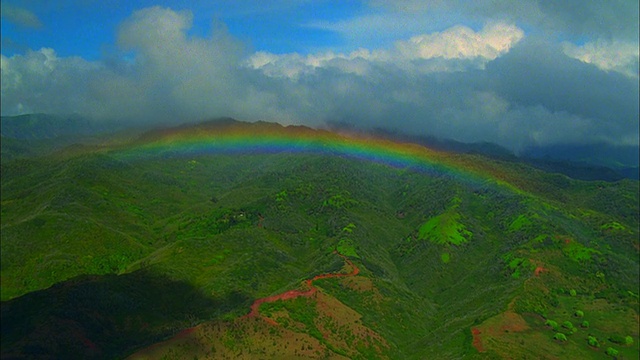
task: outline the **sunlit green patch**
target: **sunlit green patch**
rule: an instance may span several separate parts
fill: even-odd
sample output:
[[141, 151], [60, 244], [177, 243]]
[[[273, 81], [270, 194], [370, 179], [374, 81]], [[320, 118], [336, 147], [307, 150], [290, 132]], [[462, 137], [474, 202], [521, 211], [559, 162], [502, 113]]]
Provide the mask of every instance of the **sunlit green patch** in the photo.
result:
[[336, 247], [336, 250], [341, 254], [345, 256], [356, 258], [360, 258], [360, 257], [357, 252], [355, 246], [351, 240], [347, 238], [342, 238]]
[[528, 273], [532, 271], [533, 266], [528, 259], [520, 257], [516, 257], [513, 253], [508, 253], [503, 255], [502, 259], [506, 265], [507, 270], [510, 274], [513, 279], [519, 279], [524, 273]]
[[519, 215], [509, 226], [509, 231], [517, 231], [526, 226], [532, 225], [532, 223], [530, 219], [525, 215]]
[[440, 215], [434, 217], [430, 219], [419, 228], [418, 234], [418, 238], [422, 240], [428, 240], [434, 243], [441, 244], [447, 244], [460, 245], [471, 239], [473, 234], [466, 229], [465, 225], [460, 222], [460, 214], [454, 211], [448, 211]]
[[609, 223], [604, 224], [601, 226], [599, 227], [603, 230], [625, 230], [626, 228], [621, 224], [618, 222], [614, 221]]
[[534, 243], [543, 243], [548, 237], [549, 239], [549, 235], [545, 234], [542, 234], [537, 236], [531, 241]]
[[576, 241], [570, 241], [566, 243], [562, 250], [564, 254], [572, 260], [578, 262], [590, 261], [593, 254], [601, 254], [601, 252], [599, 251], [585, 246]]

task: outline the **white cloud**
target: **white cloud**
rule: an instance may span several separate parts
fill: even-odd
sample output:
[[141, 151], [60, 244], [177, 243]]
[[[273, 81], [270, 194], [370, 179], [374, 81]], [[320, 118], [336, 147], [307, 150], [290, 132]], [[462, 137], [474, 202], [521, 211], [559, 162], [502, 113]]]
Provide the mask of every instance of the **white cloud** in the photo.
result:
[[[321, 67], [334, 67], [344, 72], [362, 75], [366, 75], [371, 68], [372, 63], [387, 63], [408, 70], [427, 72], [458, 71], [467, 66], [481, 67], [488, 61], [492, 60], [505, 53], [524, 37], [524, 31], [516, 26], [502, 23], [495, 23], [486, 25], [481, 31], [476, 32], [467, 26], [456, 26], [441, 32], [419, 35], [406, 40], [397, 41], [392, 49], [359, 49], [348, 54], [329, 52], [316, 54], [302, 55], [296, 53], [279, 55], [261, 52], [252, 55], [245, 63], [252, 68], [260, 69], [268, 76], [284, 77], [296, 79], [302, 74], [308, 74]], [[466, 63], [441, 61], [442, 60], [474, 60]], [[421, 60], [434, 60], [427, 63]]]
[[638, 78], [638, 67], [640, 54], [638, 43], [600, 40], [595, 42], [589, 42], [581, 46], [566, 42], [563, 45], [564, 51], [567, 55], [587, 63], [592, 64], [605, 71], [615, 71], [631, 77]]
[[3, 55], [1, 61], [1, 91], [3, 103], [3, 113], [16, 112], [48, 112], [57, 113], [74, 107], [81, 111], [87, 111], [82, 99], [86, 88], [86, 75], [100, 70], [99, 64], [86, 61], [78, 57], [59, 58], [53, 49], [44, 48], [37, 51], [30, 51], [23, 55], [15, 55], [8, 58]]
[[275, 77], [284, 77], [292, 79], [297, 79], [300, 75], [312, 73], [316, 68], [327, 67], [332, 67], [337, 68], [344, 72], [364, 75], [369, 67], [363, 60], [374, 60], [376, 56], [372, 55], [371, 52], [365, 49], [360, 49], [349, 54], [345, 54], [330, 52], [306, 55], [306, 56], [295, 53], [285, 54], [279, 55], [266, 52], [258, 52], [252, 55], [244, 62], [245, 66], [255, 69], [258, 69], [268, 76]]
[[492, 60], [508, 51], [511, 47], [524, 37], [524, 31], [513, 25], [498, 23], [485, 26], [479, 33], [465, 26], [457, 26], [438, 33], [415, 36], [407, 41], [400, 41], [396, 43], [396, 49], [399, 56], [404, 59], [430, 59], [434, 58], [457, 59], [483, 58]]

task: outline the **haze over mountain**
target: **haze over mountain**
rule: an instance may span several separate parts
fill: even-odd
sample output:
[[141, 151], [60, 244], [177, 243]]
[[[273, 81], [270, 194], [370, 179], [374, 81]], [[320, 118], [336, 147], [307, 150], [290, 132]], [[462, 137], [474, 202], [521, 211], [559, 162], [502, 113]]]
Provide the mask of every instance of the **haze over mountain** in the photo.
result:
[[346, 122], [359, 129], [380, 128], [465, 142], [492, 142], [519, 154], [536, 148], [555, 157], [567, 149], [602, 145], [614, 150], [638, 146], [638, 5], [636, 1], [563, 1], [560, 5], [542, 1], [439, 1], [349, 2], [333, 1], [301, 2], [282, 0], [259, 6], [252, 1], [193, 2], [190, 7], [175, 1], [111, 3], [87, 2], [80, 4], [67, 0], [53, 3], [42, 1], [4, 1], [2, 15], [2, 116], [32, 113], [72, 114], [119, 123], [179, 123], [221, 116], [317, 126], [330, 122]]
[[[575, 179], [615, 181], [624, 178], [638, 179], [637, 148], [633, 146], [613, 146], [602, 144], [585, 146], [565, 145], [559, 149], [552, 147], [529, 148], [518, 156], [504, 147], [487, 142], [465, 143], [447, 139], [403, 133], [380, 128], [367, 131], [356, 129], [350, 124], [331, 122], [326, 127], [332, 131], [384, 138], [404, 142], [412, 142], [436, 149], [449, 152], [479, 154], [502, 160], [518, 162], [522, 161], [545, 171], [564, 174]], [[100, 138], [107, 138], [115, 132], [126, 133], [130, 137], [150, 129], [151, 124], [116, 124], [107, 124], [100, 121], [90, 120], [77, 115], [65, 116], [41, 114], [27, 114], [18, 116], [5, 116], [1, 118], [2, 124], [2, 158], [7, 159], [45, 153], [73, 144], [80, 139], [83, 143], [92, 142], [100, 142]], [[219, 119], [213, 121], [223, 121]]]

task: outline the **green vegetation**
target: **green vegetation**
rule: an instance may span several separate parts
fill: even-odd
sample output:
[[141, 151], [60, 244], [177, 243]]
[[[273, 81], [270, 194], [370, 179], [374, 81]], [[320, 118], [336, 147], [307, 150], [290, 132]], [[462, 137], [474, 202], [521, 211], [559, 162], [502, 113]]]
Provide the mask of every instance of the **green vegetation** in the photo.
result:
[[563, 321], [562, 327], [568, 330], [569, 330], [570, 334], [572, 334], [577, 330], [573, 324], [569, 321], [565, 321], [564, 323]]
[[575, 241], [571, 241], [566, 245], [564, 246], [563, 250], [564, 254], [574, 261], [579, 262], [583, 262], [591, 260], [594, 254], [600, 254], [600, 252], [594, 249], [585, 246]]
[[346, 238], [342, 238], [338, 243], [337, 247], [336, 245], [336, 250], [341, 254], [346, 256], [355, 258], [359, 258], [359, 256], [356, 251], [355, 246], [352, 241]]
[[617, 357], [619, 355], [619, 351], [617, 349], [610, 347], [609, 346], [606, 350], [606, 354], [613, 357]]
[[[153, 131], [137, 139], [105, 139], [100, 147], [76, 146], [58, 151], [28, 151], [2, 160], [1, 245], [2, 357], [30, 358], [46, 352], [53, 358], [123, 358], [149, 346], [169, 347], [167, 358], [189, 358], [215, 351], [230, 358], [244, 357], [249, 346], [257, 358], [268, 358], [268, 347], [291, 350], [288, 357], [333, 357], [411, 359], [438, 358], [601, 358], [604, 353], [623, 358], [638, 358], [638, 223], [638, 181], [624, 180], [612, 183], [581, 181], [539, 171], [519, 163], [493, 160], [477, 155], [435, 154], [432, 169], [396, 168], [333, 154], [290, 153], [250, 154], [209, 153], [153, 143], [167, 134]], [[357, 276], [317, 280], [318, 292], [311, 296], [263, 304], [260, 311], [278, 324], [247, 317], [253, 300], [305, 287], [306, 278], [344, 270], [344, 261], [335, 252], [348, 257], [361, 270]], [[188, 345], [161, 342], [198, 323], [210, 331]], [[308, 131], [265, 123], [245, 125], [250, 133]], [[440, 163], [478, 175], [475, 181], [453, 175], [435, 165]], [[177, 132], [216, 132], [219, 125], [170, 130]], [[614, 344], [616, 354], [604, 349]]]
[[[342, 237], [339, 241], [336, 247], [336, 251], [342, 255], [354, 258], [360, 258], [356, 250], [356, 246], [352, 240], [346, 237]], [[352, 223], [350, 223], [342, 229], [342, 233], [346, 236], [350, 235], [357, 226]]]
[[503, 255], [502, 259], [504, 263], [506, 263], [508, 273], [510, 273], [512, 278], [519, 279], [523, 273], [528, 273], [533, 270], [531, 265], [527, 258], [517, 257], [512, 253], [508, 253]]
[[565, 334], [561, 333], [557, 333], [554, 335], [554, 339], [562, 342], [566, 342], [568, 340]]
[[593, 347], [600, 347], [600, 344], [596, 337], [592, 336], [588, 336], [588, 344]]
[[606, 224], [603, 224], [600, 228], [604, 230], [624, 230], [627, 228], [618, 222], [614, 221]]
[[613, 335], [609, 337], [609, 339], [612, 342], [618, 344], [625, 344], [626, 342], [625, 336], [624, 338], [623, 336], [616, 334]]
[[525, 215], [519, 215], [509, 226], [509, 231], [517, 231], [522, 229], [523, 227], [532, 225], [533, 224], [531, 220]]
[[437, 244], [450, 244], [459, 246], [471, 239], [473, 234], [466, 229], [465, 225], [460, 222], [461, 215], [456, 210], [457, 204], [448, 209], [445, 213], [430, 218], [427, 222], [420, 226], [418, 233], [418, 239], [423, 240], [428, 240]]
[[625, 336], [625, 339], [624, 344], [628, 346], [632, 345], [634, 342], [633, 338], [630, 336]]
[[551, 320], [547, 320], [545, 323], [545, 325], [551, 327], [554, 331], [558, 331], [559, 327], [558, 323], [555, 321]]

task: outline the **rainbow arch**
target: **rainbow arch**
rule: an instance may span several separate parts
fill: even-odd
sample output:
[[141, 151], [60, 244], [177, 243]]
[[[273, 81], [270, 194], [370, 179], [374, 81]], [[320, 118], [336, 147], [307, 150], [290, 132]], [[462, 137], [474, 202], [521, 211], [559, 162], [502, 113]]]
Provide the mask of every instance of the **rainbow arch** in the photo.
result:
[[287, 153], [322, 154], [341, 156], [384, 164], [397, 168], [407, 168], [422, 172], [447, 176], [459, 181], [476, 185], [491, 185], [510, 189], [517, 192], [521, 192], [506, 179], [510, 177], [489, 161], [475, 156], [455, 154], [435, 150], [416, 144], [402, 143], [376, 137], [353, 134], [342, 134], [300, 126], [283, 126], [273, 123], [248, 123], [234, 122], [225, 124], [207, 123], [195, 126], [174, 128], [147, 134], [137, 141], [115, 151], [117, 157], [128, 160], [162, 156], [192, 156], [212, 154], [264, 154]]

